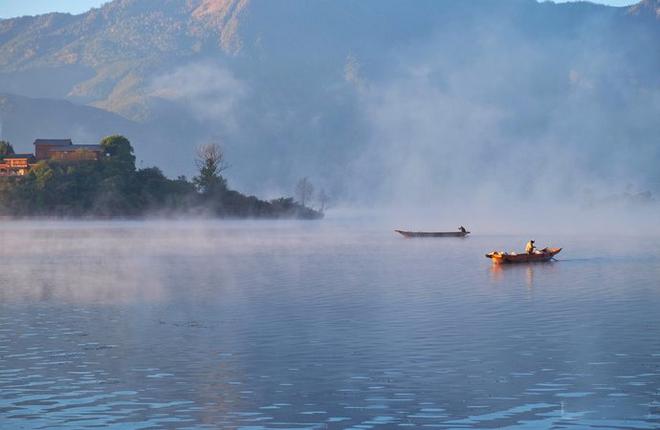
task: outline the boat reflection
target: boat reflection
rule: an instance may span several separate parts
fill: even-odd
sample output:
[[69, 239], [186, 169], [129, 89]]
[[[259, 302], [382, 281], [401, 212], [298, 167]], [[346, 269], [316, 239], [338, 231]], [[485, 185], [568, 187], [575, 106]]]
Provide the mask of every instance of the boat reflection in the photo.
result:
[[543, 264], [506, 265], [493, 265], [489, 267], [492, 281], [498, 283], [505, 282], [512, 282], [521, 281], [529, 290], [533, 289], [539, 274], [541, 274], [541, 279], [544, 278], [543, 274], [547, 274], [553, 272], [555, 269], [555, 265], [551, 263], [545, 263]]

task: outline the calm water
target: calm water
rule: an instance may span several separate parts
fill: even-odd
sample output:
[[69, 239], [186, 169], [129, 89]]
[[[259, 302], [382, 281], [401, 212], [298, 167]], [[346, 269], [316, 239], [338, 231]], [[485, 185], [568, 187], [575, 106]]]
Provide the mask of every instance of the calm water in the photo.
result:
[[353, 429], [414, 427], [535, 429], [539, 428], [656, 429], [660, 427], [660, 241], [647, 239], [600, 237], [554, 237], [536, 237], [537, 243], [564, 246], [559, 262], [494, 270], [482, 254], [492, 249], [522, 247], [527, 237], [478, 236], [465, 239], [405, 240], [384, 229], [366, 229], [331, 223], [132, 223], [4, 223], [0, 236], [0, 429], [90, 428], [137, 429], [148, 428]]

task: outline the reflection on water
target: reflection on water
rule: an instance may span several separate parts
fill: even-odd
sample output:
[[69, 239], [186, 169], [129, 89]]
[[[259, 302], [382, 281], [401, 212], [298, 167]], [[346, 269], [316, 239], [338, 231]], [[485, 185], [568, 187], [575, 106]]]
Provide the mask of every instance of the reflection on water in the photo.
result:
[[563, 261], [544, 264], [493, 267], [483, 255], [488, 249], [524, 245], [524, 238], [475, 236], [465, 240], [403, 240], [384, 230], [365, 230], [326, 223], [133, 223], [9, 223], [0, 235], [0, 428], [235, 428], [256, 429], [437, 427], [442, 428], [611, 428], [653, 429], [660, 427], [660, 248], [645, 239], [643, 248], [635, 239], [561, 238]]
[[492, 275], [491, 278], [495, 284], [502, 282], [509, 282], [514, 279], [524, 279], [524, 283], [528, 290], [533, 290], [534, 288], [535, 273], [538, 272], [546, 276], [553, 271], [556, 267], [554, 262], [538, 262], [540, 263], [528, 264], [492, 264], [489, 269]]

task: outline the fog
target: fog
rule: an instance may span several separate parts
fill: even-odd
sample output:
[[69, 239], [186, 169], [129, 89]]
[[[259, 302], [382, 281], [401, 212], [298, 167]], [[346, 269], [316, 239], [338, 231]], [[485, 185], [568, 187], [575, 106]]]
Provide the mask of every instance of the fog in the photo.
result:
[[[230, 185], [267, 197], [292, 193], [296, 179], [308, 175], [316, 187], [330, 192], [335, 207], [369, 209], [380, 218], [441, 220], [444, 225], [474, 221], [495, 230], [551, 228], [572, 230], [572, 225], [599, 230], [615, 228], [617, 223], [651, 226], [660, 184], [658, 173], [660, 93], [653, 70], [659, 58], [647, 49], [656, 36], [655, 29], [634, 20], [622, 10], [584, 5], [560, 6], [510, 2], [500, 9], [483, 4], [450, 9], [450, 1], [428, 6], [438, 22], [430, 23], [421, 18], [419, 28], [407, 34], [405, 25], [397, 22], [400, 40], [389, 44], [351, 27], [355, 39], [347, 41], [341, 37], [320, 56], [310, 50], [320, 39], [325, 28], [319, 27], [299, 46], [282, 46], [302, 30], [294, 24], [287, 30], [263, 30], [284, 39], [250, 38], [258, 25], [264, 25], [256, 8], [246, 19], [243, 36], [249, 48], [228, 62], [200, 60], [156, 80], [156, 87], [176, 89], [176, 97], [208, 131], [197, 140], [215, 140], [224, 145], [232, 167], [227, 173]], [[337, 12], [332, 6], [324, 5], [330, 14]]]
[[[119, 124], [116, 133], [128, 128], [142, 168], [155, 164], [171, 177], [194, 174], [194, 148], [203, 143], [221, 143], [231, 168], [225, 172], [231, 188], [266, 198], [292, 195], [297, 180], [308, 176], [317, 191], [324, 189], [338, 214], [355, 210], [384, 220], [384, 224], [407, 224], [447, 229], [459, 224], [476, 224], [480, 230], [568, 230], [588, 228], [605, 232], [625, 225], [653, 229], [660, 191], [660, 121], [658, 28], [652, 8], [624, 9], [581, 3], [552, 4], [529, 1], [421, 1], [413, 7], [399, 0], [354, 2], [285, 2], [278, 4], [258, 0], [242, 5], [234, 33], [240, 49], [230, 54], [219, 50], [208, 40], [196, 41], [193, 51], [161, 53], [130, 81], [143, 87], [135, 95], [145, 107], [139, 130]], [[38, 109], [14, 116], [15, 109], [7, 109], [4, 132], [10, 140], [25, 123], [16, 116], [48, 116]], [[55, 124], [69, 123], [68, 131], [88, 141], [101, 127], [58, 119]], [[13, 89], [13, 75], [5, 75], [0, 85]], [[131, 13], [153, 17], [146, 6]], [[175, 21], [186, 7], [170, 10]], [[54, 125], [38, 132], [56, 133]], [[192, 40], [175, 39], [186, 47]]]
[[180, 103], [189, 109], [189, 113], [201, 121], [214, 121], [216, 126], [221, 125], [233, 129], [237, 127], [236, 118], [233, 117], [237, 102], [244, 98], [248, 90], [244, 82], [240, 80], [228, 69], [212, 62], [198, 62], [181, 67], [174, 71], [156, 77], [151, 86], [152, 96]]
[[[454, 196], [459, 191], [483, 197], [497, 193], [497, 198], [533, 199], [578, 199], [589, 188], [608, 193], [623, 191], [622, 183], [648, 187], [655, 172], [652, 166], [645, 165], [657, 149], [653, 116], [659, 109], [657, 90], [650, 94], [625, 80], [634, 72], [621, 63], [618, 55], [596, 47], [596, 40], [577, 47], [569, 45], [544, 48], [526, 42], [524, 33], [490, 25], [477, 39], [464, 43], [460, 50], [462, 62], [446, 52], [456, 41], [441, 33], [434, 42], [402, 52], [393, 70], [393, 78], [373, 84], [361, 97], [371, 128], [370, 144], [357, 166], [361, 171], [384, 167], [388, 175], [378, 175], [381, 187], [396, 197], [425, 198], [432, 190]], [[588, 40], [595, 28], [583, 28], [578, 36]], [[569, 59], [564, 64], [554, 65], [561, 55]]]
[[394, 62], [384, 79], [369, 81], [361, 78], [356, 88], [369, 131], [367, 143], [359, 157], [351, 163], [352, 177], [347, 192], [353, 202], [371, 202], [384, 217], [427, 227], [469, 223], [482, 230], [505, 232], [555, 231], [605, 233], [658, 231], [655, 220], [660, 213], [657, 196], [644, 191], [658, 191], [658, 123], [653, 119], [660, 111], [660, 91], [647, 87], [646, 77], [623, 57], [628, 42], [603, 33], [609, 22], [594, 19], [570, 37], [582, 41], [577, 45], [561, 33], [549, 43], [540, 44], [518, 29], [503, 23], [480, 22], [469, 39], [451, 29], [437, 31], [429, 42], [397, 50]]
[[[535, 238], [540, 246], [564, 246], [560, 259], [592, 261], [611, 257], [616, 264], [647, 259], [646, 249], [636, 245], [651, 240], [650, 253], [657, 253], [657, 229], [650, 232], [640, 226], [624, 225], [613, 231], [608, 217], [583, 220], [575, 217], [576, 212], [560, 211], [544, 215], [542, 225], [532, 213], [519, 212], [514, 226], [509, 220], [481, 218], [479, 214], [459, 211], [447, 213], [440, 210], [433, 214], [418, 209], [383, 212], [340, 208], [330, 212], [328, 219], [320, 221], [217, 221], [200, 219], [125, 221], [5, 220], [0, 239], [6, 244], [21, 244], [0, 248], [0, 258], [5, 264], [0, 276], [0, 303], [27, 302], [50, 302], [86, 305], [121, 306], [149, 303], [153, 305], [173, 302], [193, 289], [195, 294], [186, 298], [201, 306], [208, 299], [217, 300], [218, 289], [238, 300], [251, 301], [242, 288], [264, 288], [275, 284], [283, 287], [282, 293], [297, 295], [310, 293], [289, 288], [299, 288], [294, 281], [304, 272], [310, 281], [322, 276], [347, 285], [365, 277], [377, 280], [388, 275], [386, 264], [370, 258], [367, 249], [377, 249], [390, 259], [404, 258], [408, 252], [441, 258], [462, 253], [462, 264], [487, 273], [491, 264], [482, 255], [492, 249], [521, 250], [528, 239]], [[432, 229], [457, 226], [458, 220], [473, 232], [467, 239], [408, 240], [394, 233], [393, 228], [415, 227]], [[324, 263], [324, 259], [340, 260], [349, 267], [353, 253], [375, 265], [366, 274], [358, 265], [340, 274], [331, 274], [334, 269]], [[292, 285], [277, 277], [286, 275]], [[314, 262], [316, 272], [308, 267], [310, 261]]]
[[[139, 303], [160, 303], [172, 301], [177, 294], [186, 294], [187, 288], [194, 288], [200, 296], [196, 300], [203, 301], [206, 294], [217, 294], [213, 289], [220, 286], [225, 293], [244, 299], [239, 286], [250, 282], [246, 277], [248, 273], [253, 282], [267, 284], [272, 281], [263, 274], [262, 260], [266, 259], [272, 266], [294, 274], [302, 268], [305, 259], [321, 250], [359, 248], [364, 232], [375, 233], [378, 240], [391, 238], [390, 232], [370, 225], [371, 220], [362, 214], [358, 217], [339, 215], [327, 222], [273, 220], [259, 221], [192, 219], [156, 219], [133, 221], [81, 221], [60, 219], [20, 220], [4, 219], [0, 239], [4, 243], [21, 245], [1, 247], [0, 258], [5, 266], [0, 275], [0, 302], [29, 301], [118, 306]], [[180, 286], [172, 290], [172, 284]]]

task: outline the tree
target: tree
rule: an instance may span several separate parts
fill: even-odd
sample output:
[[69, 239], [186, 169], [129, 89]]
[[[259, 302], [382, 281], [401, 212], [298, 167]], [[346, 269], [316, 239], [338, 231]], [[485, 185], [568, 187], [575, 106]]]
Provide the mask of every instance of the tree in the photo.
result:
[[112, 164], [129, 171], [134, 172], [135, 170], [135, 161], [136, 159], [133, 148], [130, 142], [126, 137], [119, 135], [115, 135], [104, 138], [100, 143], [104, 150], [107, 157]]
[[161, 204], [167, 199], [169, 190], [169, 181], [159, 168], [155, 167], [151, 167], [149, 168], [141, 169], [136, 172], [135, 177], [134, 186], [137, 192], [140, 196], [141, 203], [147, 207], [154, 206]]
[[0, 140], [0, 157], [15, 154], [14, 149], [10, 142], [4, 140]]
[[295, 193], [296, 197], [302, 206], [306, 208], [306, 203], [310, 200], [313, 194], [314, 190], [313, 186], [306, 176], [305, 178], [300, 179], [296, 185], [295, 189]]
[[226, 180], [222, 177], [221, 173], [229, 167], [226, 163], [223, 151], [218, 144], [208, 144], [198, 147], [197, 152], [196, 164], [199, 170], [199, 175], [192, 179], [194, 183], [200, 192], [204, 195], [211, 195], [227, 189]]

